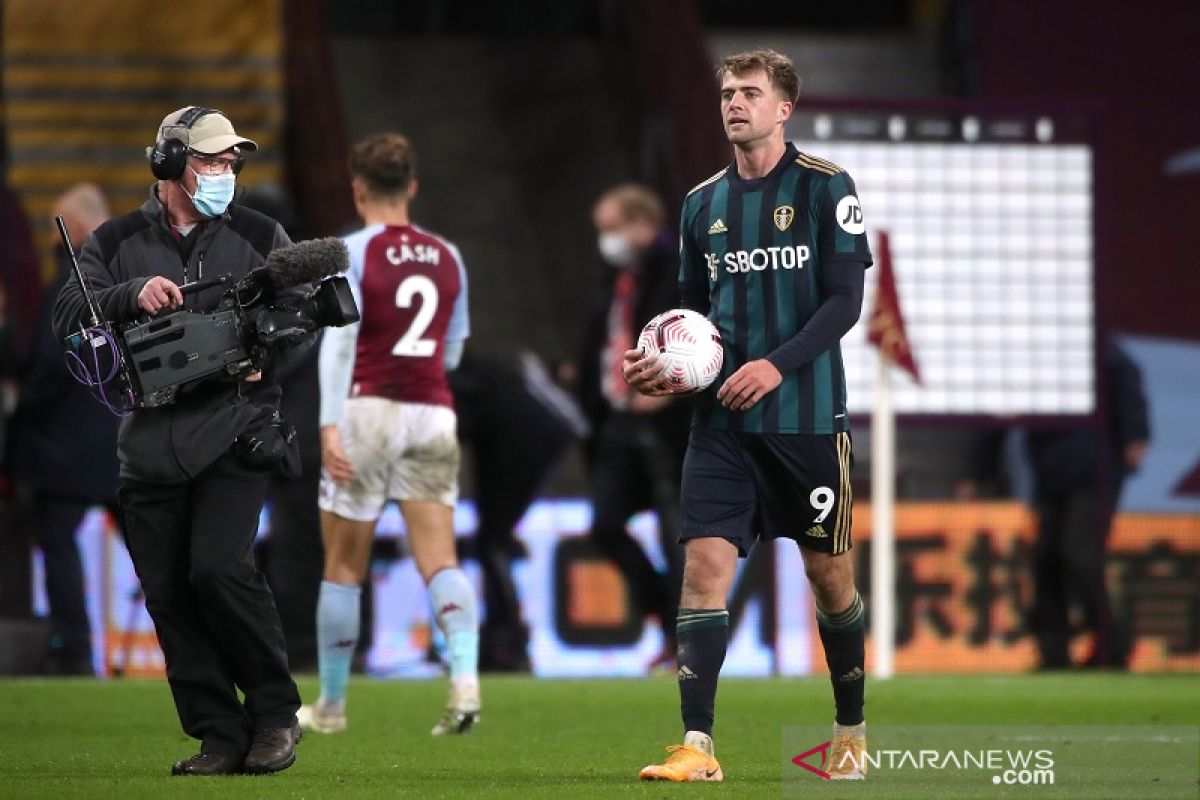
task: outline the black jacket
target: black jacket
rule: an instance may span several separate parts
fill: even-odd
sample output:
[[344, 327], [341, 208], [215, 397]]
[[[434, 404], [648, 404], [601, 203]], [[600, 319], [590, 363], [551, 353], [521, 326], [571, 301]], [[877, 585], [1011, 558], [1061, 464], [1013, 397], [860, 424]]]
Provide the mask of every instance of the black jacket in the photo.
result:
[[[1095, 488], [1109, 492], [1118, 492], [1131, 469], [1125, 462], [1124, 449], [1131, 443], [1150, 440], [1149, 414], [1139, 367], [1111, 337], [1103, 337], [1098, 341], [1101, 348], [1098, 427], [1080, 427], [1069, 429], [1039, 429], [1028, 432], [1026, 447], [1037, 501], [1053, 500], [1077, 491]], [[978, 436], [971, 451], [971, 478], [984, 484], [994, 476], [1004, 442], [1005, 430], [995, 430]]]
[[1102, 340], [1100, 387], [1104, 390], [1100, 409], [1103, 426], [1099, 432], [1089, 429], [1069, 431], [1032, 431], [1027, 439], [1038, 498], [1060, 496], [1075, 490], [1094, 486], [1117, 492], [1130, 472], [1124, 453], [1126, 446], [1136, 441], [1147, 441], [1150, 436], [1148, 408], [1142, 386], [1141, 369], [1113, 340]]
[[[613, 411], [601, 389], [602, 356], [608, 339], [608, 317], [614, 294], [617, 270], [606, 265], [602, 287], [598, 291], [581, 339], [578, 357], [580, 402], [594, 433], [598, 433]], [[679, 307], [678, 274], [678, 252], [672, 236], [665, 231], [641, 257], [633, 307], [634, 329], [632, 333], [634, 346], [643, 325], [659, 313]], [[685, 449], [691, 414], [691, 404], [683, 400], [677, 400], [653, 415], [654, 426], [663, 440], [677, 445], [680, 457]]]
[[[264, 262], [268, 252], [291, 243], [279, 223], [255, 211], [234, 205], [222, 216], [202, 224], [181, 242], [173, 235], [155, 188], [140, 209], [104, 223], [88, 240], [79, 256], [80, 264], [93, 289], [103, 318], [118, 326], [135, 321], [139, 313], [137, 296], [149, 278], [160, 275], [178, 284], [229, 273], [235, 282]], [[151, 482], [172, 483], [188, 480], [219, 458], [240, 434], [262, 424], [279, 405], [280, 387], [269, 368], [259, 383], [210, 380], [183, 387], [174, 403], [156, 408], [137, 409], [122, 423], [117, 444], [121, 477]], [[87, 315], [85, 299], [76, 281], [69, 281], [59, 293], [54, 309], [54, 332], [60, 340], [76, 329]], [[219, 303], [223, 290], [216, 288], [185, 296], [185, 309], [211, 310]]]
[[12, 420], [6, 468], [16, 482], [29, 488], [99, 503], [115, 503], [118, 481], [116, 446], [119, 418], [108, 410], [68, 373], [61, 346], [51, 330], [51, 317], [54, 298], [67, 280], [73, 280], [65, 263], [56, 282], [44, 300], [32, 338], [29, 356], [25, 365], [18, 404]]

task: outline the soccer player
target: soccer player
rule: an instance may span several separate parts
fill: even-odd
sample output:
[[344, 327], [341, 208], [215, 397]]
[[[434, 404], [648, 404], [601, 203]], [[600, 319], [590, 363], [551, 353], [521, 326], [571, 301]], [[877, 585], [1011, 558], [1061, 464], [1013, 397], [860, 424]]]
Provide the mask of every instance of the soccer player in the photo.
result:
[[457, 562], [453, 524], [459, 462], [455, 411], [445, 372], [458, 364], [468, 332], [466, 273], [457, 247], [410, 222], [409, 206], [417, 190], [414, 151], [406, 138], [393, 132], [368, 137], [353, 147], [349, 160], [355, 204], [366, 227], [345, 238], [351, 256], [348, 276], [361, 312], [361, 321], [324, 338], [319, 356], [323, 474], [319, 500], [325, 567], [317, 608], [320, 697], [313, 706], [303, 706], [297, 718], [309, 729], [329, 733], [346, 729], [346, 686], [359, 633], [361, 584], [366, 576], [376, 523], [389, 499], [398, 501], [416, 565], [428, 588], [437, 622], [447, 641], [451, 684], [449, 704], [432, 734], [465, 733], [479, 720], [477, 604], [473, 589]]
[[[667, 761], [642, 769], [642, 780], [722, 780], [712, 741], [716, 689], [728, 639], [727, 598], [738, 560], [760, 539], [788, 538], [797, 541], [815, 598], [817, 623], [830, 670], [836, 713], [829, 774], [838, 779], [864, 779], [864, 623], [862, 602], [855, 588], [851, 556], [851, 447], [839, 340], [859, 319], [866, 268], [872, 263], [860, 208], [852, 179], [835, 164], [799, 151], [784, 140], [784, 128], [799, 93], [799, 78], [789, 58], [768, 49], [728, 56], [719, 67], [720, 105], [725, 132], [734, 149], [733, 163], [693, 189], [684, 200], [681, 223], [680, 293], [683, 305], [707, 314], [723, 336], [726, 358], [721, 376], [697, 404], [683, 470], [682, 496], [685, 569], [677, 627], [678, 683], [685, 734], [683, 744], [670, 747]], [[625, 354], [625, 379], [640, 392], [655, 395], [667, 392], [657, 359], [632, 349]]]

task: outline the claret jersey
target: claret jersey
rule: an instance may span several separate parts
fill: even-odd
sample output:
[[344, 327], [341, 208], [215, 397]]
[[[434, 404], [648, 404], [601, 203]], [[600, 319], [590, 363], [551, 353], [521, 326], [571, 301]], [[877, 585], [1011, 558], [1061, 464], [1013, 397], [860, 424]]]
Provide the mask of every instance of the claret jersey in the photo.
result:
[[466, 340], [468, 333], [465, 268], [457, 248], [440, 237], [416, 225], [393, 226], [373, 225], [345, 238], [350, 255], [350, 267], [347, 273], [360, 313], [349, 397], [372, 396], [407, 402], [454, 406], [443, 363], [445, 342]]

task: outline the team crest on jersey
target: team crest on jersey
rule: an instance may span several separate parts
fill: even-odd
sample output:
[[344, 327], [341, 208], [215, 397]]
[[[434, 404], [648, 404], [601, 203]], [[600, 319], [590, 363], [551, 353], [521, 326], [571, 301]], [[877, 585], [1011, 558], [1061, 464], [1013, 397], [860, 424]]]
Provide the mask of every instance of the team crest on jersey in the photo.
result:
[[792, 206], [786, 205], [775, 208], [773, 214], [773, 219], [775, 225], [780, 232], [785, 231], [791, 224], [794, 218], [794, 210]]

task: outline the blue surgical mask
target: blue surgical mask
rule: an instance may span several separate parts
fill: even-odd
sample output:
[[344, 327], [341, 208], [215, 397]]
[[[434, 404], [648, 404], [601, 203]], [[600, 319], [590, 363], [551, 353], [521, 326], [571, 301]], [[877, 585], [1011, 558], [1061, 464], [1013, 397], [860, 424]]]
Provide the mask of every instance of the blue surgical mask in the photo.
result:
[[193, 170], [197, 180], [197, 189], [195, 195], [189, 195], [195, 208], [199, 213], [208, 218], [214, 218], [224, 213], [232, 201], [234, 195], [236, 176], [231, 172], [218, 175], [210, 175], [197, 173]]

